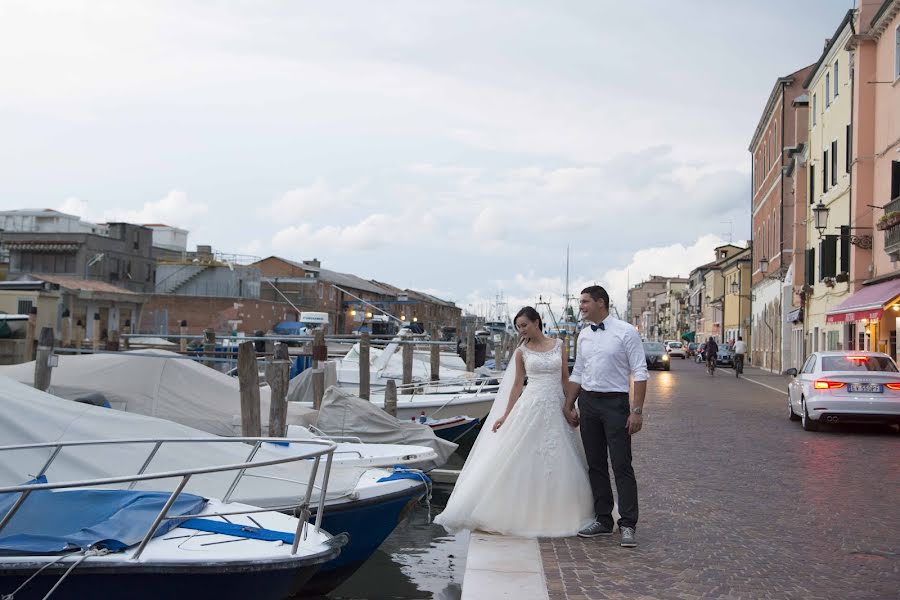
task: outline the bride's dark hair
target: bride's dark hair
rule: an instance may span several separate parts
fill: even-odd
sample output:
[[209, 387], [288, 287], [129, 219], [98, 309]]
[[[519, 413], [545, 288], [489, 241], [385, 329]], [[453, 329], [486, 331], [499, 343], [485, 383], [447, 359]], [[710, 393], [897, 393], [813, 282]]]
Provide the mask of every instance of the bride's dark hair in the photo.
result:
[[523, 316], [532, 322], [537, 321], [539, 329], [543, 331], [543, 327], [542, 320], [539, 314], [536, 309], [530, 306], [525, 306], [518, 311], [513, 320], [514, 326], [519, 317]]

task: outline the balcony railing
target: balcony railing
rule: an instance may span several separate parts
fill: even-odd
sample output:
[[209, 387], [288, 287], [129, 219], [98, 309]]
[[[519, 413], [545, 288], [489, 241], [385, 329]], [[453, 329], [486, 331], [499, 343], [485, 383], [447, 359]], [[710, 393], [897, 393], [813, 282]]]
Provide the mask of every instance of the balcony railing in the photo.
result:
[[[900, 259], [900, 223], [884, 230], [884, 248], [886, 253], [894, 260]], [[900, 212], [900, 197], [897, 197], [884, 206], [884, 214], [887, 215], [893, 212]]]

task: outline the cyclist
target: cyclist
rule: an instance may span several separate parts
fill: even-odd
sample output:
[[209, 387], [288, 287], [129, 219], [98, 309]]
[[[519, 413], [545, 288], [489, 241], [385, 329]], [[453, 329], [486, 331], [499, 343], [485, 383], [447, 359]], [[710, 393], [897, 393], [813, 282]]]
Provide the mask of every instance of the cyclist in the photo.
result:
[[718, 346], [713, 337], [710, 336], [706, 344], [705, 351], [705, 355], [708, 371], [712, 374], [715, 368], [718, 350]]
[[747, 350], [746, 344], [743, 341], [741, 336], [738, 336], [737, 340], [734, 344], [734, 368], [737, 376], [743, 372], [744, 361]]

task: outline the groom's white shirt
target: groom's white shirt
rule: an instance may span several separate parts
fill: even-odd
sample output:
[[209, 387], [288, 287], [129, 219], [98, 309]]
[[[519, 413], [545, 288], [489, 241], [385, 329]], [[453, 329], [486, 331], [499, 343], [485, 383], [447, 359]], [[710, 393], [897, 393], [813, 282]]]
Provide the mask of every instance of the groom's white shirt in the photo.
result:
[[578, 383], [583, 390], [597, 392], [629, 392], [631, 376], [636, 381], [646, 381], [648, 377], [645, 354], [639, 333], [632, 325], [608, 315], [603, 322], [605, 329], [594, 331], [588, 325], [580, 331], [577, 343], [577, 355], [570, 381]]

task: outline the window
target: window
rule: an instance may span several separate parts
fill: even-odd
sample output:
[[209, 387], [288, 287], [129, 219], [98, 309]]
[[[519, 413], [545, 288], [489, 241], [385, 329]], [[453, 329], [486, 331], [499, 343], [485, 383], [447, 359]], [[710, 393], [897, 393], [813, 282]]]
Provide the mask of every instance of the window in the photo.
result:
[[837, 140], [834, 140], [831, 145], [831, 185], [837, 185]]
[[850, 125], [847, 125], [845, 134], [846, 138], [845, 143], [845, 150], [846, 154], [845, 159], [845, 173], [850, 173], [851, 165], [852, 132]]
[[825, 80], [825, 105], [826, 109], [830, 107], [831, 101], [831, 86], [830, 73], [826, 73]]
[[34, 305], [33, 299], [18, 299], [17, 304], [17, 314], [30, 314], [31, 310]]
[[839, 62], [836, 60], [833, 67], [833, 95], [835, 99], [839, 96]]
[[815, 203], [815, 169], [814, 165], [810, 164], [808, 168], [809, 170], [808, 176], [809, 180], [809, 204], [811, 205]]
[[836, 274], [837, 243], [838, 239], [838, 235], [826, 235], [820, 243], [819, 248], [820, 255], [819, 268], [819, 280], [829, 277], [834, 277]]
[[829, 163], [828, 152], [827, 150], [823, 152], [823, 194], [827, 193], [829, 181], [828, 176], [828, 167]]
[[773, 160], [779, 159], [778, 155], [775, 149], [781, 146], [778, 142], [778, 123], [776, 120], [774, 124], [773, 143]]
[[895, 32], [895, 79], [900, 78], [900, 26], [898, 26]]
[[817, 95], [813, 93], [812, 100], [812, 108], [811, 112], [812, 126], [816, 126], [817, 103]]
[[891, 182], [891, 200], [900, 198], [900, 161], [892, 161]]
[[768, 144], [769, 143], [765, 142], [763, 147], [763, 151], [764, 163], [765, 172], [768, 173], [769, 162], [768, 151]]
[[850, 235], [851, 231], [850, 226], [846, 226], [842, 225], [840, 228], [840, 268], [839, 272], [844, 273], [849, 273], [850, 267]]

